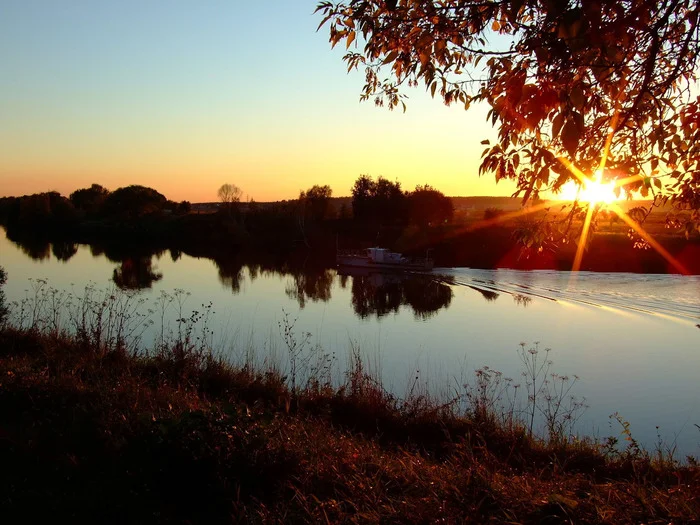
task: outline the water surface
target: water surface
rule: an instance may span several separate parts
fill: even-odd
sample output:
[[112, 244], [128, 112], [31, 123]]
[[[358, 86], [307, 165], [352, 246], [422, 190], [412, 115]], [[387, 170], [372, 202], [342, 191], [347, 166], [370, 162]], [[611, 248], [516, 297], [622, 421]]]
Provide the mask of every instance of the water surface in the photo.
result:
[[[700, 276], [540, 271], [482, 270], [463, 268], [437, 269], [429, 275], [340, 274], [334, 269], [317, 267], [310, 260], [287, 263], [234, 259], [214, 260], [165, 251], [154, 255], [140, 250], [132, 254], [67, 243], [50, 244], [39, 241], [21, 247], [0, 235], [0, 262], [10, 276], [5, 290], [9, 300], [18, 301], [32, 293], [34, 278], [46, 279], [51, 286], [79, 294], [89, 282], [100, 288], [119, 286], [139, 294], [149, 305], [164, 291], [187, 290], [185, 309], [203, 311], [211, 301], [209, 325], [213, 332], [212, 344], [234, 358], [254, 347], [261, 353], [285, 353], [279, 327], [286, 314], [298, 336], [310, 332], [310, 344], [317, 344], [343, 368], [350, 346], [358, 346], [388, 387], [400, 395], [417, 384], [443, 393], [461, 382], [476, 369], [487, 365], [519, 381], [521, 368], [517, 353], [520, 343], [549, 348], [554, 372], [580, 377], [573, 393], [585, 397], [589, 408], [578, 423], [578, 432], [601, 437], [619, 434], [620, 427], [608, 417], [615, 412], [630, 423], [633, 436], [652, 449], [659, 435], [669, 444], [677, 446], [678, 455], [700, 454], [700, 380]], [[173, 327], [178, 314], [173, 307], [167, 313], [166, 323]]]

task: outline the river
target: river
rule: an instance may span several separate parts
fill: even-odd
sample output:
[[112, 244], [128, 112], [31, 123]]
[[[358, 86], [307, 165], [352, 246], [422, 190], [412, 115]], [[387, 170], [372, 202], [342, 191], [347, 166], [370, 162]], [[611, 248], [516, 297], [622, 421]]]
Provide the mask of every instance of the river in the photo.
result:
[[[387, 388], [401, 395], [418, 388], [446, 396], [472, 378], [474, 370], [487, 366], [524, 385], [519, 349], [538, 348], [540, 358], [550, 348], [551, 372], [577, 379], [570, 393], [588, 406], [577, 421], [576, 432], [601, 438], [620, 435], [621, 425], [612, 414], [629, 423], [633, 437], [652, 450], [659, 438], [682, 459], [689, 454], [700, 455], [700, 319], [700, 276], [612, 273], [494, 270], [439, 268], [427, 275], [344, 275], [331, 268], [317, 268], [307, 261], [294, 264], [207, 259], [171, 252], [127, 254], [81, 245], [39, 242], [21, 246], [10, 241], [0, 231], [0, 264], [9, 274], [5, 289], [9, 302], [19, 302], [33, 294], [41, 278], [51, 287], [81, 296], [86, 286], [107, 290], [118, 285], [142, 299], [144, 309], [154, 308], [164, 293], [179, 296], [183, 312], [170, 302], [162, 322], [173, 331], [179, 317], [194, 310], [206, 314], [208, 344], [234, 361], [254, 349], [260, 360], [273, 355], [284, 361], [285, 345], [280, 331], [291, 324], [295, 337], [326, 355], [341, 375], [351, 348], [357, 348]], [[160, 332], [157, 323], [143, 337], [143, 345], [152, 344]]]

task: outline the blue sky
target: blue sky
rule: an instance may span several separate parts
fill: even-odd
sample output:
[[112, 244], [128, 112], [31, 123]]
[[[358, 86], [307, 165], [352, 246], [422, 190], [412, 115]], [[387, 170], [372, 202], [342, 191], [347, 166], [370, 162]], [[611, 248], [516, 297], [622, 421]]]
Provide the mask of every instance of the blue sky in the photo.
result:
[[407, 113], [393, 112], [359, 101], [363, 72], [347, 73], [342, 49], [330, 50], [326, 30], [315, 32], [321, 17], [313, 14], [316, 1], [239, 2], [234, 0], [166, 1], [5, 0], [0, 8], [0, 116], [0, 195], [14, 195], [54, 189], [64, 194], [97, 181], [111, 189], [132, 183], [152, 186], [173, 200], [215, 201], [217, 188], [226, 181], [239, 185], [247, 196], [259, 201], [292, 198], [313, 184], [330, 184], [335, 195], [348, 195], [355, 179], [362, 173], [400, 181], [406, 190], [427, 182], [450, 195], [510, 194], [512, 186], [494, 184], [492, 176], [477, 177], [482, 139], [495, 135], [486, 122], [483, 107], [468, 111], [433, 100], [420, 88], [411, 91]]

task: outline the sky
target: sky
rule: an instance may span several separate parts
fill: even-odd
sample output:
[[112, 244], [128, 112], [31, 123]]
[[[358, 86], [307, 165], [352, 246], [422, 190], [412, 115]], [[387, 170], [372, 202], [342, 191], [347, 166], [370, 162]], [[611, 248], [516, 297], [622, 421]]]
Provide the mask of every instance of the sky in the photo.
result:
[[291, 199], [314, 184], [330, 184], [334, 196], [349, 196], [353, 183], [362, 174], [398, 181], [406, 191], [426, 183], [451, 196], [510, 195], [515, 187], [507, 181], [496, 184], [493, 175], [477, 176], [483, 139], [495, 139], [495, 130], [485, 121], [486, 107], [447, 107], [420, 88], [409, 90], [408, 112], [392, 111], [358, 100], [365, 76], [361, 70], [349, 73], [342, 59], [345, 49], [330, 49], [327, 28], [315, 31], [322, 17], [314, 14], [316, 0], [274, 0], [243, 2], [236, 0], [123, 0], [116, 2], [89, 0], [4, 0], [0, 5], [0, 197], [54, 190], [65, 195], [96, 182], [111, 190], [134, 183], [153, 187], [172, 200], [216, 201], [216, 190], [225, 182], [241, 187], [244, 198], [259, 201]]

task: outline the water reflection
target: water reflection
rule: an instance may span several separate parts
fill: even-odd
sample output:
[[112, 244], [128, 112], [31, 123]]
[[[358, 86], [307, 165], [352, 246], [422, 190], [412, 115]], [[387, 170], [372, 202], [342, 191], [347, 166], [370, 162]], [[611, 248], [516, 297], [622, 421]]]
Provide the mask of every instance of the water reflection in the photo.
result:
[[[214, 262], [217, 268], [219, 281], [227, 288], [229, 288], [234, 294], [238, 294], [241, 290], [241, 285], [244, 278], [243, 271], [244, 264], [237, 258], [226, 258], [224, 259], [215, 259]], [[250, 274], [252, 280], [255, 278], [252, 272]]]
[[165, 250], [151, 247], [147, 245], [127, 245], [120, 243], [111, 243], [107, 244], [93, 244], [89, 245], [92, 257], [98, 258], [103, 256], [112, 262], [121, 263], [129, 259], [152, 259], [153, 257], [160, 258], [165, 252]]
[[54, 241], [52, 244], [52, 252], [55, 258], [60, 261], [65, 262], [69, 261], [78, 251], [78, 244], [73, 242], [63, 241]]
[[513, 294], [513, 299], [517, 306], [522, 306], [526, 309], [532, 301], [532, 298], [528, 296], [520, 294]]
[[490, 290], [484, 289], [474, 286], [469, 285], [468, 287], [480, 293], [488, 302], [492, 302], [498, 299], [498, 297], [501, 295], [498, 293]]
[[448, 308], [454, 295], [451, 288], [432, 275], [414, 274], [393, 274], [375, 273], [359, 270], [355, 270], [350, 273], [352, 277], [352, 303], [355, 313], [362, 318], [375, 315], [379, 318], [391, 313], [397, 313], [403, 304], [411, 307], [416, 318], [423, 319], [428, 319], [442, 308]]
[[346, 289], [350, 283], [352, 307], [357, 315], [364, 318], [374, 315], [381, 317], [393, 312], [398, 312], [402, 305], [410, 306], [416, 318], [427, 319], [441, 309], [449, 306], [453, 296], [450, 286], [451, 277], [441, 277], [432, 275], [372, 273], [366, 270], [355, 270], [339, 272], [325, 267], [309, 264], [307, 260], [292, 261], [259, 260], [252, 262], [239, 256], [214, 259], [220, 282], [235, 294], [241, 293], [246, 277], [252, 282], [261, 275], [276, 275], [288, 278], [284, 291], [287, 297], [296, 301], [302, 310], [309, 302], [327, 302], [331, 300], [333, 286], [336, 279], [341, 288]]
[[22, 252], [33, 260], [45, 260], [50, 258], [51, 248], [49, 241], [37, 236], [19, 236], [13, 233], [7, 232], [6, 237], [21, 249]]
[[119, 266], [113, 270], [113, 275], [112, 280], [120, 289], [131, 290], [138, 290], [151, 288], [154, 282], [161, 280], [163, 276], [152, 264], [152, 256], [144, 256], [142, 257], [132, 257], [124, 259]]
[[292, 273], [292, 281], [286, 285], [285, 292], [288, 297], [297, 301], [300, 308], [304, 308], [308, 300], [315, 302], [321, 301], [326, 302], [331, 299], [331, 290], [334, 278], [334, 271], [327, 269], [316, 269], [303, 271]]
[[[380, 318], [391, 313], [398, 313], [402, 306], [409, 306], [416, 319], [428, 319], [441, 309], [449, 307], [453, 297], [452, 287], [456, 284], [453, 277], [437, 275], [373, 273], [367, 270], [355, 270], [340, 272], [321, 266], [306, 258], [283, 260], [269, 254], [252, 253], [221, 256], [213, 259], [221, 283], [233, 294], [242, 293], [246, 278], [252, 283], [258, 278], [271, 275], [282, 276], [288, 279], [284, 289], [286, 296], [296, 301], [301, 309], [311, 302], [330, 302], [335, 279], [342, 290], [350, 286], [352, 308], [361, 319], [373, 316]], [[103, 257], [119, 265], [112, 269], [111, 279], [120, 289], [135, 290], [149, 289], [163, 278], [163, 273], [154, 266], [153, 259], [163, 257], [167, 250], [146, 245], [127, 245], [122, 243], [89, 244], [90, 253], [96, 258]], [[35, 260], [49, 259], [52, 254], [59, 261], [69, 261], [78, 251], [79, 247], [77, 243], [61, 241], [50, 242], [44, 239], [33, 237], [10, 238], [27, 255]], [[495, 301], [500, 294], [490, 289], [489, 280], [484, 280], [484, 287], [467, 285], [480, 293], [489, 302]], [[184, 254], [181, 250], [170, 248], [167, 252], [173, 262], [179, 261]], [[526, 307], [531, 300], [526, 296], [520, 294], [513, 300], [519, 305]]]

